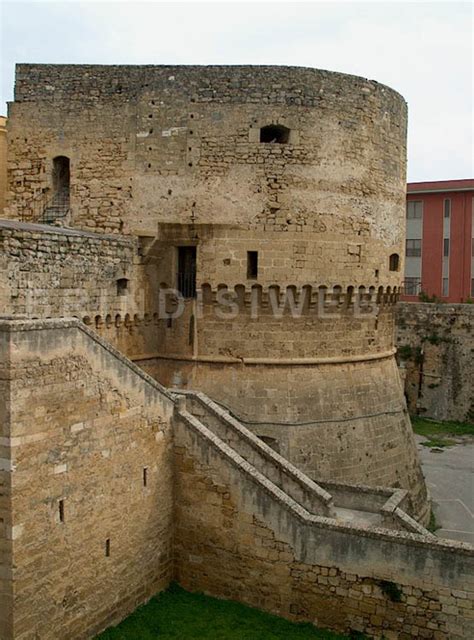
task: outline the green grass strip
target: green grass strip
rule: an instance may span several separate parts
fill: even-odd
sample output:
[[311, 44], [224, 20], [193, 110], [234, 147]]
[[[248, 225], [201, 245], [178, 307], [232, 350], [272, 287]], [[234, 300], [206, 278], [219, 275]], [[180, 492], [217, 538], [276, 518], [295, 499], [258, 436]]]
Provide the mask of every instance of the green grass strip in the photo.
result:
[[145, 605], [139, 608], [119, 625], [102, 633], [96, 640], [318, 640], [335, 640], [348, 637], [325, 630], [319, 630], [309, 623], [293, 623], [284, 619], [232, 601], [221, 600], [200, 594], [187, 592], [174, 583], [168, 590], [155, 596]]

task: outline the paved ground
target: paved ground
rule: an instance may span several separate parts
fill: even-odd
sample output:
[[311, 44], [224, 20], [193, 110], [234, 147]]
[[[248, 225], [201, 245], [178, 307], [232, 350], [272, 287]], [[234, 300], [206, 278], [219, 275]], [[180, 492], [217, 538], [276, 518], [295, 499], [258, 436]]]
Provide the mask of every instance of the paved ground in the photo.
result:
[[420, 444], [425, 439], [420, 436], [416, 436], [419, 451], [427, 484], [432, 497], [434, 511], [437, 522], [442, 528], [436, 532], [436, 536], [456, 539], [474, 544], [474, 443], [462, 444], [436, 451]]

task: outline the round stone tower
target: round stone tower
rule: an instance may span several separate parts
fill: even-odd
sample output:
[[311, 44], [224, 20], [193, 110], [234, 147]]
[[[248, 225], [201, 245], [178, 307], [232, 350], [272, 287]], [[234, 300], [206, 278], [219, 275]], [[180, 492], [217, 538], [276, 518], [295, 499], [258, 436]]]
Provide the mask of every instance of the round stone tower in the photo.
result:
[[[38, 173], [29, 176], [28, 185], [39, 183], [58, 155], [70, 158], [71, 224], [83, 228], [140, 235], [146, 271], [146, 288], [135, 286], [136, 301], [143, 294], [146, 314], [160, 316], [160, 289], [178, 288], [186, 300], [174, 319], [159, 321], [155, 344], [140, 364], [165, 384], [202, 390], [229, 409], [254, 431], [313, 478], [400, 487], [409, 490], [412, 514], [424, 522], [429, 505], [394, 355], [394, 309], [402, 279], [405, 230], [406, 103], [398, 93], [376, 82], [357, 77], [313, 69], [280, 67], [18, 66], [16, 100], [12, 110], [20, 142], [27, 133], [29, 154], [38, 147]], [[15, 198], [20, 209], [25, 191]], [[54, 96], [55, 119], [49, 113]]]
[[[195, 85], [184, 108], [188, 109], [183, 173], [165, 179], [143, 175], [139, 209], [144, 219], [155, 218], [156, 202], [160, 202], [161, 276], [162, 285], [179, 287], [187, 298], [184, 313], [169, 323], [153, 368], [158, 378], [172, 385], [200, 389], [225, 406], [254, 431], [313, 478], [408, 488], [413, 514], [422, 521], [427, 517], [426, 492], [394, 355], [394, 310], [403, 274], [405, 202], [406, 104], [400, 95], [375, 81], [305, 68], [202, 68], [191, 73]], [[196, 297], [190, 284], [195, 269]]]

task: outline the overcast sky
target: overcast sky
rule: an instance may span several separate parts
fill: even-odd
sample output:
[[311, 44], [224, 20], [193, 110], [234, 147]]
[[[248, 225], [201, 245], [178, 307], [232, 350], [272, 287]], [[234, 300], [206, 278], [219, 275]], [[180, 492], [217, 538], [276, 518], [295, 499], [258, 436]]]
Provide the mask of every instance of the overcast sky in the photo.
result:
[[63, 2], [2, 2], [1, 29], [2, 42], [1, 61], [2, 78], [0, 113], [6, 113], [5, 101], [13, 100], [14, 68], [15, 62], [56, 63], [146, 64], [257, 64], [309, 66], [360, 75], [391, 86], [404, 95], [409, 107], [408, 176], [410, 181], [469, 178], [474, 176], [472, 127], [473, 105], [473, 33], [471, 4], [451, 2], [329, 2], [219, 2], [213, 3], [191, 2]]

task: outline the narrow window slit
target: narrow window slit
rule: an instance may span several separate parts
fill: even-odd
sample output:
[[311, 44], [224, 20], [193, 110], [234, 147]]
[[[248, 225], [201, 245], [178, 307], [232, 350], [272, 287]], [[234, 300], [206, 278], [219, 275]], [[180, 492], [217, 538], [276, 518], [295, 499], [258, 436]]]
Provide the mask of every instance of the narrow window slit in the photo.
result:
[[65, 521], [65, 520], [64, 499], [60, 499], [58, 504], [59, 520], [62, 523], [66, 522]]
[[258, 276], [258, 251], [247, 251], [247, 279], [256, 279]]

